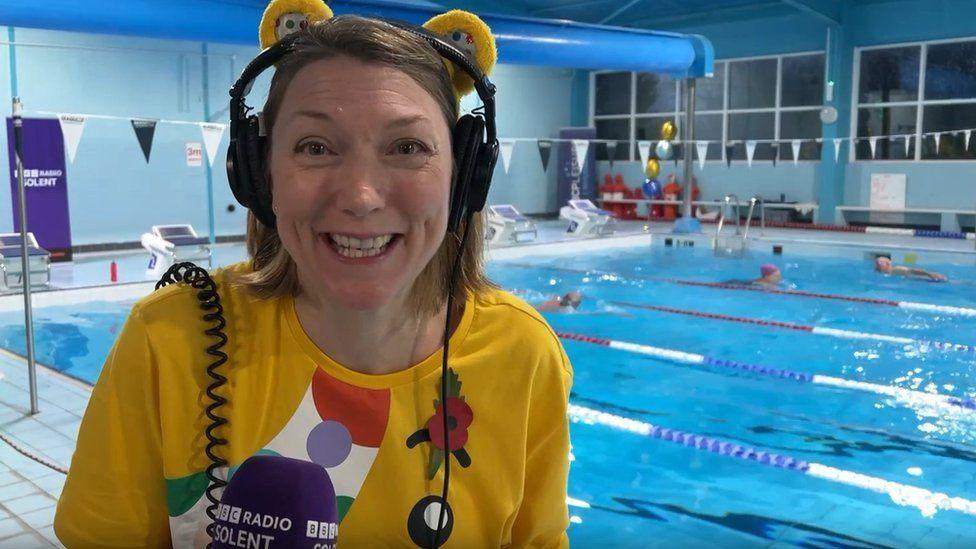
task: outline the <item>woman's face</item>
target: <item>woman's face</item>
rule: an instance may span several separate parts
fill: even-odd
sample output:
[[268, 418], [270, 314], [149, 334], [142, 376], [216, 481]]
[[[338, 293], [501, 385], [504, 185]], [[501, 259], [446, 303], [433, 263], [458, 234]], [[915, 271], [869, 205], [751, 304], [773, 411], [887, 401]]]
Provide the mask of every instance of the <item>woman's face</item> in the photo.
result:
[[346, 56], [312, 62], [297, 73], [286, 90], [271, 134], [270, 169], [280, 239], [297, 265], [301, 286], [307, 291], [356, 310], [373, 310], [404, 296], [440, 246], [446, 232], [452, 163], [450, 130], [436, 101], [408, 75], [392, 68], [362, 62]]

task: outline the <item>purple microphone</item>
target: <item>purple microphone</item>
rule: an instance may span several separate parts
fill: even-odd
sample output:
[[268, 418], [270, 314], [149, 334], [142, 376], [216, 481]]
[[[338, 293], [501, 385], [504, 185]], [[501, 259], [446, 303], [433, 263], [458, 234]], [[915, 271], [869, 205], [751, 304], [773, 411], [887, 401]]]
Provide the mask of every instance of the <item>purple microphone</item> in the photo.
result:
[[244, 461], [231, 478], [222, 495], [213, 529], [213, 548], [220, 549], [248, 547], [268, 548], [307, 548], [326, 549], [335, 547], [338, 525], [338, 517], [335, 490], [326, 470], [318, 464], [291, 458], [267, 455], [256, 455]]

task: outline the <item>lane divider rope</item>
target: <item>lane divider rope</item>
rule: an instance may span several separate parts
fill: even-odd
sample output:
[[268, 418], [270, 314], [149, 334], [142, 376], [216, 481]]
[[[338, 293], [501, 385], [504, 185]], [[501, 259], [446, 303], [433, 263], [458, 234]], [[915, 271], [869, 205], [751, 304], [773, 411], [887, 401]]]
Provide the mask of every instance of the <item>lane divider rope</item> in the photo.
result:
[[677, 350], [560, 331], [555, 333], [562, 339], [583, 342], [598, 345], [673, 362], [696, 365], [704, 365], [738, 370], [780, 379], [826, 386], [893, 397], [899, 402], [909, 406], [928, 405], [955, 410], [962, 409], [976, 411], [976, 400], [914, 390], [898, 387], [792, 370], [711, 357]]
[[673, 278], [630, 275], [626, 276], [598, 271], [506, 262], [505, 265], [528, 269], [539, 269], [594, 276], [604, 276], [627, 280], [635, 279], [689, 286], [704, 287], [727, 290], [746, 291], [828, 300], [834, 300], [874, 305], [895, 307], [909, 310], [948, 315], [976, 317], [976, 308], [964, 307], [918, 302], [899, 301], [877, 298], [870, 298], [829, 293], [766, 287], [758, 285], [747, 285], [700, 281]]
[[733, 443], [716, 438], [668, 428], [570, 403], [567, 413], [572, 421], [615, 428], [639, 435], [681, 445], [698, 450], [804, 474], [808, 476], [887, 495], [898, 505], [916, 507], [927, 518], [942, 510], [951, 510], [976, 516], [976, 502], [962, 497], [955, 497], [942, 493], [852, 471], [837, 468]]
[[805, 325], [788, 322], [759, 319], [653, 305], [615, 301], [607, 302], [619, 306], [702, 318], [790, 330], [810, 333], [845, 339], [865, 339], [905, 345], [929, 346], [942, 350], [976, 353], [976, 346], [941, 341], [921, 340], [900, 336]]

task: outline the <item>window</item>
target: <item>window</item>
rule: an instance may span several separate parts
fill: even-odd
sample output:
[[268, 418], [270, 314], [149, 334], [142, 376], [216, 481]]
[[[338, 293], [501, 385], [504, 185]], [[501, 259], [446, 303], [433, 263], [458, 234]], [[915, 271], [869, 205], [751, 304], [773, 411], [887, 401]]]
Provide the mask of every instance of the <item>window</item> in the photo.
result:
[[825, 68], [823, 54], [785, 57], [782, 62], [782, 97], [781, 106], [786, 107], [813, 106], [819, 107], [823, 105], [824, 76]]
[[596, 74], [595, 114], [600, 115], [631, 114], [631, 73], [625, 72]]
[[[725, 142], [737, 142], [732, 150], [733, 160], [746, 160], [745, 140], [780, 140], [779, 159], [792, 160], [791, 139], [816, 139], [823, 133], [818, 113], [823, 101], [824, 75], [824, 53], [806, 53], [751, 59], [716, 61], [713, 77], [696, 81], [696, 140], [709, 140], [706, 160], [725, 161]], [[668, 120], [675, 121], [680, 141], [683, 118], [680, 82], [663, 74], [607, 72], [595, 74], [593, 80], [594, 102], [593, 122], [599, 139], [631, 140], [631, 147], [617, 147], [616, 159], [639, 159], [637, 140], [659, 140], [661, 125]], [[754, 160], [772, 160], [775, 149], [771, 142], [757, 143]], [[815, 143], [805, 143], [801, 149], [800, 160], [819, 160], [819, 146]], [[606, 159], [607, 153], [597, 147], [597, 159]], [[692, 155], [697, 159], [697, 148]], [[630, 102], [632, 111], [625, 105]]]
[[[597, 120], [596, 122], [597, 138], [603, 140], [619, 140], [619, 142], [614, 150], [614, 160], [629, 160], [628, 148], [630, 137], [630, 118], [617, 118], [619, 119]], [[601, 142], [590, 146], [595, 146], [595, 158], [598, 160], [609, 160], [609, 153], [608, 144]]]
[[[860, 50], [858, 58], [855, 129], [858, 140], [853, 148], [856, 160], [969, 160], [976, 159], [976, 143], [971, 139], [967, 150], [964, 130], [976, 128], [976, 40], [972, 39]], [[870, 151], [871, 136], [876, 138], [875, 152]]]
[[666, 75], [647, 73], [638, 73], [637, 78], [637, 103], [636, 108], [638, 113], [673, 113], [677, 108], [677, 87], [674, 79]]
[[773, 108], [776, 104], [777, 58], [746, 61], [738, 61], [729, 63], [729, 109], [742, 109]]

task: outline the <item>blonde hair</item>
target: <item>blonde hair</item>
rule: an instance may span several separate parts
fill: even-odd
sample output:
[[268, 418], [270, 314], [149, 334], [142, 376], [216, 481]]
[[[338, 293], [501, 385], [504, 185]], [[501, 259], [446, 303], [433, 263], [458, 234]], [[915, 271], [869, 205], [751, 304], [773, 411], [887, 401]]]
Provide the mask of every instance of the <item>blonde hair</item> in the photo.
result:
[[[348, 56], [361, 61], [391, 67], [407, 74], [432, 96], [441, 109], [445, 122], [452, 131], [458, 117], [458, 108], [451, 81], [442, 59], [426, 42], [409, 32], [380, 21], [353, 16], [339, 16], [309, 26], [295, 42], [293, 51], [278, 63], [263, 111], [268, 135], [269, 151], [274, 129], [274, 123], [287, 87], [298, 72], [309, 63], [338, 56]], [[484, 231], [482, 214], [476, 213], [471, 217], [464, 249], [460, 250], [461, 233], [466, 229], [463, 221], [456, 232], [448, 232], [437, 251], [413, 283], [408, 300], [412, 312], [419, 318], [429, 317], [439, 312], [447, 297], [453, 261], [458, 253], [462, 254], [453, 299], [462, 303], [467, 293], [478, 294], [496, 286], [486, 276], [483, 263]], [[259, 297], [270, 298], [297, 294], [301, 292], [296, 264], [282, 244], [276, 229], [265, 226], [249, 211], [246, 240], [252, 271], [239, 277], [239, 282]], [[457, 182], [452, 179], [452, 188]]]

